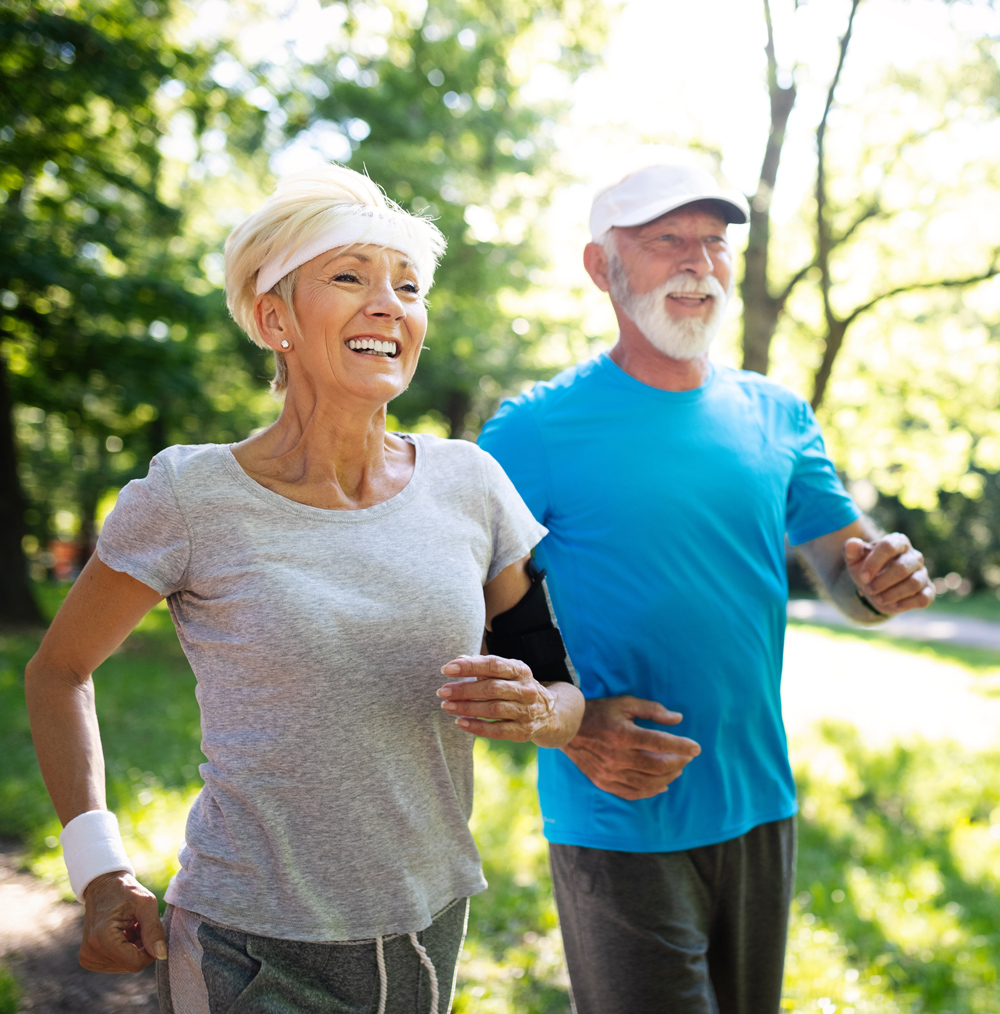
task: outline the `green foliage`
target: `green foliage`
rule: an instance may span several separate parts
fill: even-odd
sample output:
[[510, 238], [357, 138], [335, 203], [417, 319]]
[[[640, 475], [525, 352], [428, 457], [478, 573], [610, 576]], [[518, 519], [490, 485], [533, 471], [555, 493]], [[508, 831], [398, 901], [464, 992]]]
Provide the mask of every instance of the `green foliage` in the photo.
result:
[[850, 727], [826, 726], [808, 748], [797, 772], [801, 802], [798, 896], [791, 937], [786, 990], [787, 1009], [802, 1009], [820, 986], [828, 1004], [860, 1014], [891, 1011], [987, 1014], [1000, 1006], [1000, 984], [997, 979], [1000, 855], [1000, 753], [972, 755], [954, 743], [919, 743], [876, 751], [865, 748]]
[[[200, 724], [194, 678], [180, 648], [164, 603], [145, 618], [135, 633], [95, 674], [96, 703], [104, 745], [108, 806], [117, 812], [136, 867], [149, 887], [161, 897], [176, 868], [175, 855], [187, 810], [200, 785], [197, 766], [205, 760], [200, 750]], [[68, 888], [58, 846], [59, 824], [45, 790], [34, 755], [24, 701], [23, 670], [38, 644], [38, 635], [0, 635], [0, 732], [7, 747], [0, 761], [0, 836], [22, 839], [28, 845], [33, 869]]]
[[935, 506], [928, 511], [905, 506], [897, 497], [881, 495], [870, 513], [884, 529], [905, 531], [924, 554], [930, 574], [941, 577], [950, 573], [960, 575], [973, 588], [988, 589], [995, 594], [1000, 593], [1000, 473], [989, 474], [973, 468], [967, 475], [972, 495], [967, 496], [958, 491], [938, 491], [935, 496]]
[[937, 614], [942, 612], [965, 615], [974, 618], [1000, 623], [1000, 595], [992, 591], [971, 593], [967, 596], [950, 595], [946, 593], [935, 600], [934, 609]]
[[15, 979], [7, 969], [0, 965], [0, 1014], [18, 1014], [21, 991]]
[[402, 7], [396, 10], [391, 26], [373, 47], [360, 27], [367, 4], [352, 4], [345, 28], [345, 56], [291, 71], [282, 67], [285, 88], [274, 87], [276, 105], [288, 119], [283, 128], [288, 136], [335, 153], [339, 143], [351, 166], [369, 173], [400, 205], [433, 216], [450, 243], [432, 290], [427, 349], [410, 390], [393, 405], [393, 413], [408, 426], [428, 417], [440, 420], [452, 435], [474, 436], [495, 406], [498, 394], [552, 372], [540, 367], [532, 351], [553, 324], [552, 319], [522, 318], [518, 296], [526, 290], [539, 261], [531, 225], [561, 179], [548, 168], [557, 105], [524, 97], [525, 86], [541, 52], [549, 52], [560, 69], [574, 75], [594, 61], [606, 14], [595, 1], [497, 4], [475, 0], [454, 0], [428, 6], [422, 17], [413, 21]]
[[221, 245], [227, 230], [258, 204], [271, 180], [268, 158], [287, 171], [309, 147], [370, 172], [403, 205], [436, 216], [451, 243], [434, 293], [428, 354], [411, 390], [393, 408], [397, 423], [472, 436], [502, 391], [552, 370], [534, 353], [549, 321], [523, 318], [517, 295], [528, 285], [536, 260], [532, 224], [556, 179], [547, 169], [555, 105], [525, 98], [525, 83], [540, 62], [556, 73], [576, 73], [594, 61], [606, 17], [600, 0], [554, 0], [498, 6], [475, 0], [433, 5], [415, 19], [408, 4], [390, 8], [361, 1], [330, 8], [343, 17], [340, 41], [314, 65], [303, 64], [290, 46], [283, 62], [254, 63], [240, 55], [239, 31], [244, 20], [260, 16], [252, 4], [233, 5], [234, 23], [215, 40], [185, 39], [168, 0], [136, 6], [127, 0], [74, 4], [0, 0], [0, 418], [0, 483], [11, 514], [0, 549], [7, 570], [19, 570], [24, 521], [33, 553], [55, 535], [91, 542], [105, 500], [144, 469], [153, 452], [172, 442], [235, 441], [274, 417], [276, 407], [264, 392], [267, 362], [227, 318], [221, 291]]
[[[65, 508], [77, 517], [87, 541], [101, 495], [144, 471], [150, 455], [169, 442], [235, 438], [258, 420], [253, 404], [212, 401], [213, 388], [224, 384], [231, 391], [258, 388], [259, 357], [235, 337], [217, 289], [200, 280], [200, 244], [176, 242], [185, 220], [179, 203], [164, 199], [162, 139], [180, 117], [202, 132], [220, 109], [245, 127], [259, 119], [259, 111], [219, 89], [211, 79], [212, 55], [200, 48], [185, 51], [167, 44], [168, 5], [149, 3], [139, 12], [128, 0], [104, 0], [83, 10], [54, 3], [30, 4], [8, 0], [0, 5], [0, 46], [4, 69], [0, 94], [0, 367], [7, 371], [23, 462], [22, 481], [30, 499], [29, 528], [42, 542], [59, 531], [54, 515]], [[259, 140], [259, 126], [242, 138], [247, 145]], [[220, 335], [228, 339], [227, 352], [209, 355], [223, 344]], [[0, 477], [6, 489], [17, 480], [9, 474]]]
[[0, 736], [5, 745], [0, 761], [0, 836], [10, 838], [26, 838], [48, 823], [54, 816], [36, 760], [24, 700], [24, 667], [38, 646], [37, 636], [13, 635], [0, 635], [0, 700], [4, 701], [0, 713]]
[[[1000, 189], [996, 137], [1000, 68], [993, 43], [944, 46], [942, 58], [907, 73], [893, 71], [879, 84], [835, 106], [828, 125], [826, 222], [831, 241], [831, 312], [848, 327], [819, 413], [831, 454], [851, 479], [866, 479], [909, 510], [938, 511], [938, 491], [976, 500], [983, 490], [982, 475], [1000, 472], [1000, 321], [996, 279], [977, 282], [1000, 269], [996, 208]], [[815, 268], [795, 287], [775, 334], [771, 374], [809, 396], [830, 336]], [[782, 224], [780, 246], [774, 248], [776, 266], [789, 277], [814, 258], [816, 202], [810, 191], [793, 220]], [[867, 30], [863, 4], [854, 30], [857, 39]], [[850, 55], [843, 82], [851, 83]]]
[[567, 980], [545, 844], [542, 834], [535, 786], [536, 778], [535, 749], [530, 745], [481, 740], [476, 745], [476, 802], [471, 826], [482, 857], [489, 890], [471, 900], [469, 928], [459, 974], [454, 1014], [492, 1011], [537, 1014], [568, 1014]]

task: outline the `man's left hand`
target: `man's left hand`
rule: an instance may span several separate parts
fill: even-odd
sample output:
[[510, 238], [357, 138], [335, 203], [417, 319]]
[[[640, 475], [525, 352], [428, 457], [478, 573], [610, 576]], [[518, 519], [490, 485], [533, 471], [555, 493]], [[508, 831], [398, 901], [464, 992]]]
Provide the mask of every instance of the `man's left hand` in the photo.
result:
[[935, 600], [935, 590], [925, 567], [922, 554], [913, 548], [908, 538], [900, 533], [892, 533], [868, 542], [855, 538], [848, 538], [844, 544], [844, 559], [850, 575], [861, 594], [882, 614], [889, 616], [915, 609], [926, 608]]

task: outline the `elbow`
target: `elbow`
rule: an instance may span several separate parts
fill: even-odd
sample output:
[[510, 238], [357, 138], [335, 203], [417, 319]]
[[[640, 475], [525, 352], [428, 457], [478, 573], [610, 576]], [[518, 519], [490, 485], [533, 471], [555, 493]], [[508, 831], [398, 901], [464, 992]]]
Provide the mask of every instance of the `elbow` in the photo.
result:
[[39, 687], [41, 681], [40, 666], [38, 662], [38, 653], [30, 659], [25, 668], [24, 675], [24, 690], [27, 703], [30, 711], [33, 701], [37, 699]]
[[71, 696], [88, 687], [90, 680], [90, 673], [80, 673], [72, 667], [64, 664], [58, 664], [45, 657], [44, 646], [27, 663], [24, 675], [24, 685], [25, 697], [29, 713], [44, 708], [47, 703], [60, 696]]

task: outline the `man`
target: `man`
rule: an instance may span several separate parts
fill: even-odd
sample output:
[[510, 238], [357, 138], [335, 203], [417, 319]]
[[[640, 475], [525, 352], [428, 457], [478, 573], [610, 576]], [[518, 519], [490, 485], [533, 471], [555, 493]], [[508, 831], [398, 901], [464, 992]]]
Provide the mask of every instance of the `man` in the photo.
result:
[[779, 1009], [788, 909], [793, 889], [795, 788], [788, 760], [779, 693], [787, 591], [784, 546], [786, 532], [840, 610], [863, 624], [931, 603], [934, 593], [920, 555], [900, 533], [881, 537], [848, 497], [828, 460], [814, 415], [798, 396], [762, 376], [714, 365], [707, 355], [733, 287], [733, 258], [726, 225], [748, 220], [743, 196], [723, 192], [709, 174], [689, 167], [657, 166], [640, 171], [596, 195], [583, 262], [593, 282], [610, 296], [621, 331], [612, 351], [567, 371], [504, 405], [484, 429], [480, 443], [500, 461], [535, 515], [550, 531], [537, 550], [567, 647], [588, 699], [582, 730], [563, 751], [540, 751], [539, 787], [574, 998], [578, 1014], [769, 1014]]

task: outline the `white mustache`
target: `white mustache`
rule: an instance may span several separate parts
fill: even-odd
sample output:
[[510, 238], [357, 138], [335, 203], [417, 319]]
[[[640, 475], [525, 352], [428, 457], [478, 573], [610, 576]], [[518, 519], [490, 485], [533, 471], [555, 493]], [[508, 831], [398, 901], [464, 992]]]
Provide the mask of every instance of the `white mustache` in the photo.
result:
[[659, 287], [658, 292], [665, 296], [673, 293], [707, 295], [722, 299], [727, 295], [718, 279], [713, 275], [706, 275], [702, 280], [690, 274], [679, 274], [669, 279]]

